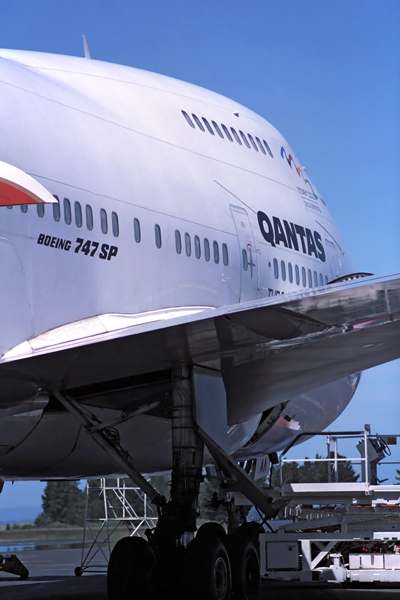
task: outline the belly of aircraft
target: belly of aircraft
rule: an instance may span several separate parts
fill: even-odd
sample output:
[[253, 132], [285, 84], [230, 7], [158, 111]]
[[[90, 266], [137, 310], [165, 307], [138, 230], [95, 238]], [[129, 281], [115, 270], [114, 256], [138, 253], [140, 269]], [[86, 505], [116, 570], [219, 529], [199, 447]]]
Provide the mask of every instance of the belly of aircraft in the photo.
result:
[[[59, 478], [85, 478], [123, 474], [112, 460], [83, 429], [73, 416], [60, 408], [56, 408], [44, 396], [0, 411], [0, 477], [6, 479], [24, 479], [29, 480]], [[321, 431], [337, 418], [347, 405], [354, 393], [359, 376], [352, 376], [299, 396], [277, 406], [268, 422], [268, 412], [261, 414], [245, 423], [230, 426], [228, 433], [229, 449], [237, 459], [243, 460], [282, 450], [302, 431]], [[172, 468], [171, 435], [171, 420], [160, 416], [140, 415], [114, 428], [120, 439], [120, 445], [128, 452], [137, 470], [143, 473], [167, 471]], [[107, 409], [95, 409], [91, 408], [102, 422], [112, 422], [118, 411]], [[212, 462], [206, 450], [204, 458], [205, 464]]]

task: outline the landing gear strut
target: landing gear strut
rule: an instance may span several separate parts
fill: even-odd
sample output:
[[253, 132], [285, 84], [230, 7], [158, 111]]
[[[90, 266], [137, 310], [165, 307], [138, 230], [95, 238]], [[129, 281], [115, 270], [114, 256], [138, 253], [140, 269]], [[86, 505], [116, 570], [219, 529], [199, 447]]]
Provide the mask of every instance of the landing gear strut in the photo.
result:
[[258, 530], [245, 521], [245, 515], [238, 510], [230, 512], [228, 533], [217, 523], [205, 523], [194, 536], [197, 528], [199, 486], [202, 479], [203, 452], [205, 444], [224, 478], [234, 481], [237, 489], [268, 517], [274, 516], [280, 509], [216, 442], [212, 431], [215, 426], [215, 418], [220, 418], [218, 434], [226, 430], [226, 416], [221, 418], [221, 410], [205, 410], [207, 399], [218, 400], [220, 408], [226, 401], [222, 380], [216, 383], [208, 376], [206, 383], [195, 384], [199, 372], [186, 365], [181, 365], [174, 370], [172, 397], [172, 451], [173, 459], [171, 497], [168, 503], [136, 469], [128, 454], [121, 448], [116, 430], [104, 425], [85, 407], [57, 392], [53, 393], [59, 400], [81, 423], [86, 430], [143, 490], [157, 506], [159, 515], [157, 527], [146, 532], [148, 542], [141, 538], [124, 538], [115, 545], [109, 561], [107, 584], [109, 600], [129, 600], [134, 593], [135, 600], [153, 600], [166, 597], [183, 598], [190, 596], [198, 600], [231, 600], [232, 592], [236, 600], [257, 600], [260, 582], [260, 572], [258, 550]]

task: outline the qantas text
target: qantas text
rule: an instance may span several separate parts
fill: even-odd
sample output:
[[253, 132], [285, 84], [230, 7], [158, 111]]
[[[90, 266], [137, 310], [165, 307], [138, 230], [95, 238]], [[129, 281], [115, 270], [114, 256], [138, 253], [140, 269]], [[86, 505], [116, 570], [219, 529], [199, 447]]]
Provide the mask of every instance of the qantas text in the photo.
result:
[[260, 211], [257, 214], [259, 226], [264, 239], [274, 247], [282, 244], [287, 248], [302, 252], [310, 256], [314, 256], [324, 262], [326, 261], [326, 257], [320, 234], [316, 231], [313, 232], [309, 229], [304, 227], [273, 216], [271, 220], [264, 212]]

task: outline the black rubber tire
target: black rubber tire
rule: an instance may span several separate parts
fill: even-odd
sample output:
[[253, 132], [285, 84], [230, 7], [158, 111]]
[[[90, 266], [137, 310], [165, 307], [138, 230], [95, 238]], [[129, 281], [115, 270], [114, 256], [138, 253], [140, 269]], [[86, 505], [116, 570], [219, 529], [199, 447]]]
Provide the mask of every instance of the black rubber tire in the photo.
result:
[[216, 522], [207, 522], [202, 525], [198, 530], [196, 536], [198, 540], [211, 537], [220, 539], [223, 541], [226, 536], [226, 531], [220, 523]]
[[261, 524], [255, 521], [249, 521], [251, 522], [246, 522], [241, 525], [237, 533], [240, 536], [251, 540], [255, 545], [257, 547], [259, 536], [260, 533], [264, 533], [264, 530]]
[[74, 571], [75, 576], [79, 577], [82, 576], [83, 573], [83, 569], [79, 566], [77, 566]]
[[184, 568], [183, 589], [182, 597], [189, 598], [196, 600], [230, 600], [232, 589], [232, 579], [230, 562], [227, 550], [222, 540], [216, 536], [212, 536], [210, 531], [210, 535], [196, 537], [189, 545], [186, 552]]
[[154, 553], [147, 541], [142, 538], [136, 537], [125, 537], [118, 541], [111, 554], [107, 574], [107, 586], [108, 600], [132, 600], [133, 596], [137, 600], [151, 600], [154, 596], [155, 581], [156, 561]]
[[248, 537], [237, 534], [229, 540], [229, 554], [231, 562], [232, 574], [232, 582], [233, 596], [235, 600], [255, 600], [259, 597], [260, 585], [260, 567], [259, 556], [254, 542]]

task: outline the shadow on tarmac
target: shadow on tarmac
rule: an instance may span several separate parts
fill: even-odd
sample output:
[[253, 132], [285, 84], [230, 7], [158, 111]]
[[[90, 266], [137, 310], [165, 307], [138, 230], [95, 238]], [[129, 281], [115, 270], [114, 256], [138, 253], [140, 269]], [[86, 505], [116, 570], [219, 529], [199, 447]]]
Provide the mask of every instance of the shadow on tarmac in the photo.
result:
[[[107, 600], [106, 583], [106, 576], [102, 574], [92, 574], [86, 573], [81, 577], [75, 577], [74, 568], [79, 565], [81, 555], [78, 550], [52, 550], [19, 552], [18, 556], [30, 571], [30, 579], [22, 582], [18, 577], [4, 573], [0, 573], [0, 597], [7, 600]], [[396, 600], [400, 595], [400, 586], [396, 589], [389, 585], [379, 584], [372, 586], [360, 586], [349, 589], [341, 585], [334, 587], [321, 583], [310, 584], [282, 582], [262, 581], [261, 587], [260, 600]], [[156, 600], [167, 600], [165, 597]]]
[[[106, 575], [87, 575], [79, 578], [73, 576], [63, 577], [39, 577], [33, 578], [26, 582], [17, 582], [13, 579], [7, 577], [1, 579], [2, 594], [6, 592], [3, 597], [11, 600], [107, 600], [106, 585]], [[285, 585], [281, 583], [263, 582], [261, 587], [260, 600], [369, 600], [395, 600], [399, 595], [400, 589], [370, 587], [351, 589], [340, 587], [315, 586], [294, 584]], [[7, 581], [13, 582], [9, 587]]]

